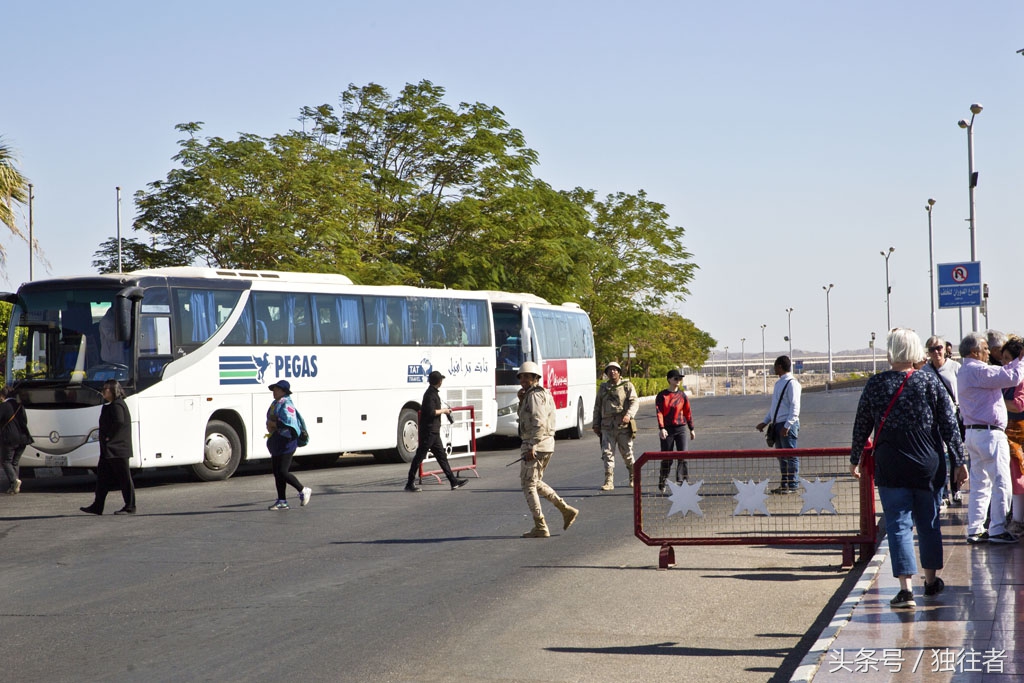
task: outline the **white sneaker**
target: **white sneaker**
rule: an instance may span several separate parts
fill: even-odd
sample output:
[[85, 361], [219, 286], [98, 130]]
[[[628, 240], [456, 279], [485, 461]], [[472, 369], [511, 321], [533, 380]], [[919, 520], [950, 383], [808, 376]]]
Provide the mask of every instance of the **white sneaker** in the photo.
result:
[[300, 503], [301, 506], [305, 506], [309, 503], [312, 493], [311, 487], [306, 487], [299, 493]]

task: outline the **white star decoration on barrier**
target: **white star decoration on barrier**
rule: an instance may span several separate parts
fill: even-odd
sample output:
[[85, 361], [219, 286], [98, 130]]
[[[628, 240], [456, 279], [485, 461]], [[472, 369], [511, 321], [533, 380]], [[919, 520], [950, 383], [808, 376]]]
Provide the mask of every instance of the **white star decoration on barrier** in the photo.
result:
[[746, 510], [752, 515], [759, 511], [764, 513], [767, 516], [771, 516], [767, 509], [767, 494], [765, 490], [770, 480], [766, 480], [756, 483], [751, 480], [746, 483], [733, 479], [733, 483], [736, 487], [738, 492], [734, 497], [738, 502], [733, 515], [739, 515], [741, 511]]
[[671, 494], [668, 499], [673, 503], [667, 515], [667, 518], [679, 511], [685, 519], [687, 512], [694, 512], [698, 517], [703, 517], [703, 513], [698, 505], [702, 497], [696, 494], [703, 483], [703, 479], [696, 483], [692, 485], [685, 481], [681, 483], [667, 482], [671, 489]]
[[835, 477], [822, 482], [817, 476], [813, 483], [805, 479], [801, 479], [805, 489], [803, 496], [803, 506], [799, 514], [803, 514], [812, 510], [817, 510], [819, 515], [825, 512], [832, 514], [838, 514], [831, 501], [837, 495], [832, 492], [832, 487], [835, 481]]

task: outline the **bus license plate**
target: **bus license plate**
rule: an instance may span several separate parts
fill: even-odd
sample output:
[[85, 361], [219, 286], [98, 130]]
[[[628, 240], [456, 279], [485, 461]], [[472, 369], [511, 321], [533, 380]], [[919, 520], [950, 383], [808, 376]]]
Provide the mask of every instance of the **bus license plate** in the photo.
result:
[[64, 467], [68, 466], [68, 458], [64, 455], [46, 455], [44, 459], [44, 464], [49, 467]]

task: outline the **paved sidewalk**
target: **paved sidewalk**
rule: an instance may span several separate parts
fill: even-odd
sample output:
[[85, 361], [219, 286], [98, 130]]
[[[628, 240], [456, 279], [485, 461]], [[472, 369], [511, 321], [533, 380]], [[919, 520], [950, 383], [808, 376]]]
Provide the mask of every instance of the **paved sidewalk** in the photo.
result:
[[921, 574], [914, 579], [915, 609], [892, 609], [888, 603], [898, 590], [898, 582], [892, 574], [887, 542], [883, 541], [862, 578], [796, 672], [792, 680], [825, 683], [855, 681], [863, 683], [894, 680], [975, 682], [1021, 680], [1024, 675], [1024, 542], [1006, 547], [993, 544], [969, 545], [965, 541], [967, 506], [943, 511], [945, 567], [940, 574], [947, 585], [943, 594], [925, 599]]

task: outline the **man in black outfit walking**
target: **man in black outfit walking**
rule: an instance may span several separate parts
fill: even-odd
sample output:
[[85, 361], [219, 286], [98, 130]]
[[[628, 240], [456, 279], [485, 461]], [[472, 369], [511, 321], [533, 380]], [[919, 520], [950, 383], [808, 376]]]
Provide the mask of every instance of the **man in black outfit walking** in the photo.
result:
[[458, 489], [468, 483], [468, 479], [460, 479], [455, 477], [449, 465], [446, 452], [440, 436], [441, 414], [448, 415], [450, 420], [451, 408], [442, 406], [439, 389], [446, 376], [435, 370], [428, 375], [429, 386], [423, 397], [419, 417], [418, 440], [418, 448], [411, 465], [405, 491], [417, 492], [422, 490], [415, 482], [421, 464], [429, 451], [438, 462], [451, 485], [452, 490]]

